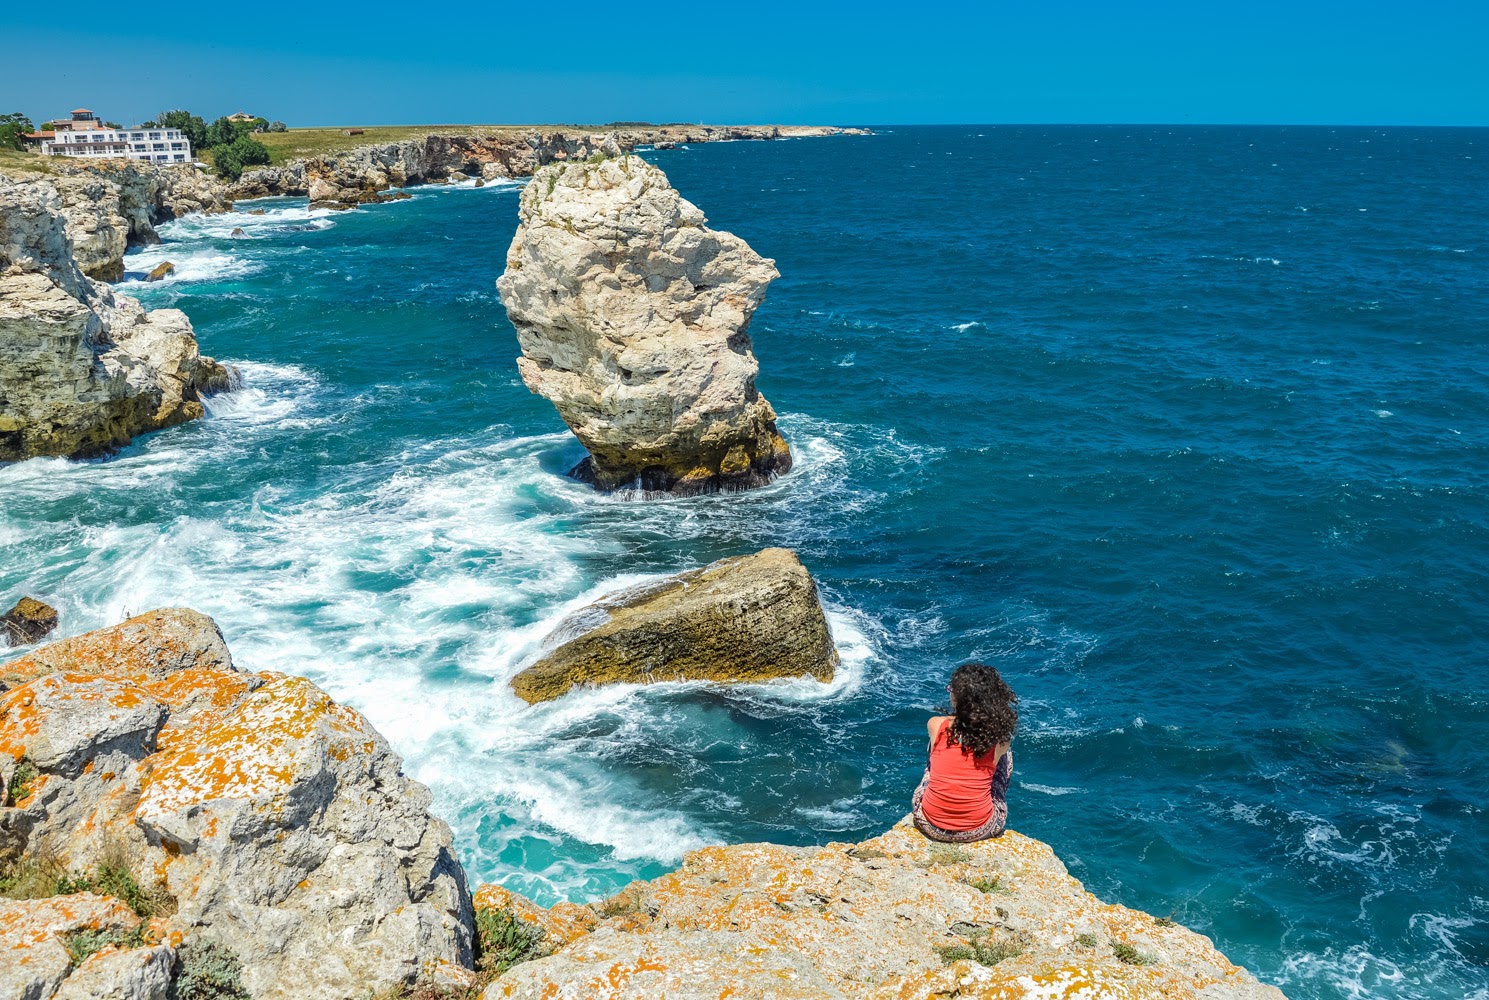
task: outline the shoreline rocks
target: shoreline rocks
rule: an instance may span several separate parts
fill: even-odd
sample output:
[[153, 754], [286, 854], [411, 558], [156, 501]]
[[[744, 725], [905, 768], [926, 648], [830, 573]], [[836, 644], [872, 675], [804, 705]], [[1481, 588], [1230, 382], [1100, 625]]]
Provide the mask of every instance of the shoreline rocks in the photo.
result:
[[18, 183], [0, 175], [0, 463], [40, 456], [93, 457], [125, 445], [138, 435], [203, 416], [201, 397], [230, 387], [231, 373], [212, 359], [200, 355], [192, 327], [184, 314], [174, 308], [148, 311], [136, 301], [85, 275], [73, 254], [72, 226], [66, 222], [57, 188], [45, 180]]
[[704, 214], [674, 190], [661, 170], [637, 157], [625, 155], [542, 168], [521, 195], [519, 225], [497, 286], [523, 352], [517, 367], [530, 390], [549, 399], [590, 455], [571, 474], [604, 490], [625, 489], [682, 495], [758, 488], [792, 467], [791, 451], [775, 425], [775, 411], [754, 386], [758, 368], [747, 328], [777, 270], [736, 235], [707, 228]]
[[[82, 892], [26, 901], [0, 898], [0, 954], [13, 959], [0, 974], [0, 996], [165, 996], [188, 948], [207, 943], [220, 951], [254, 1000], [333, 1000], [421, 983], [466, 986], [471, 980], [473, 927], [470, 897], [448, 827], [429, 813], [430, 792], [403, 774], [400, 760], [361, 714], [337, 704], [306, 679], [236, 669], [212, 620], [185, 609], [166, 609], [43, 648], [9, 666], [23, 683], [0, 696], [0, 788], [18, 787], [16, 802], [0, 802], [0, 866], [52, 865], [96, 894], [122, 882], [104, 872], [126, 870], [135, 888], [117, 901]], [[109, 907], [117, 965], [92, 958], [73, 968], [61, 947], [70, 929], [105, 929], [82, 908]], [[152, 968], [158, 992], [135, 993], [132, 977]]]
[[31, 597], [22, 596], [10, 610], [0, 617], [0, 629], [5, 640], [4, 644], [12, 647], [34, 644], [54, 630], [58, 624], [58, 613], [54, 608]]
[[[906, 818], [889, 831], [861, 843], [803, 847], [751, 844], [707, 848], [689, 853], [678, 870], [590, 906], [586, 921], [567, 903], [548, 910], [495, 897], [520, 919], [543, 933], [555, 953], [517, 966], [486, 988], [483, 1000], [546, 1000], [555, 996], [596, 1000], [714, 1000], [720, 996], [773, 997], [782, 1000], [1033, 1000], [1082, 997], [1130, 1000], [1284, 1000], [1282, 993], [1229, 962], [1208, 939], [1170, 921], [1099, 901], [1072, 877], [1047, 845], [1009, 830], [999, 839], [959, 846], [930, 843]], [[497, 886], [477, 890], [478, 908]]]
[[[1172, 922], [1098, 900], [1072, 878], [1048, 846], [1011, 831], [996, 840], [967, 845], [932, 844], [907, 819], [863, 843], [800, 847], [750, 843], [691, 851], [675, 871], [595, 903], [542, 907], [498, 885], [469, 888], [448, 827], [429, 812], [429, 790], [403, 775], [398, 757], [364, 718], [299, 677], [239, 669], [211, 618], [186, 609], [165, 609], [42, 647], [7, 665], [16, 687], [0, 697], [0, 995], [44, 999], [189, 996], [207, 972], [229, 995], [271, 1000], [427, 995], [482, 989], [483, 999], [581, 997], [603, 1000], [713, 1000], [720, 996], [884, 1000], [1022, 1000], [1075, 995], [1143, 1000], [1282, 1000], [1282, 994], [1227, 961], [1208, 939]], [[488, 935], [480, 961], [472, 944], [479, 932]]]
[[813, 579], [793, 551], [773, 547], [751, 555], [725, 559], [695, 570], [610, 595], [566, 618], [543, 642], [552, 650], [512, 678], [511, 688], [529, 704], [560, 697], [576, 686], [626, 682], [645, 683], [685, 680], [749, 683], [788, 677], [811, 677], [824, 682], [832, 679], [838, 658]]

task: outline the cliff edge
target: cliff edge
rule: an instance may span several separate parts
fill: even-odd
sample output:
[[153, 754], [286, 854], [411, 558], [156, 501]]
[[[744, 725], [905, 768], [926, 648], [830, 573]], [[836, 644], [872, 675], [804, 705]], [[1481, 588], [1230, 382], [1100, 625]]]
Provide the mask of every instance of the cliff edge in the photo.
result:
[[0, 462], [43, 456], [90, 457], [128, 443], [134, 436], [203, 416], [202, 395], [229, 387], [230, 373], [210, 358], [201, 356], [189, 321], [178, 309], [146, 310], [136, 301], [85, 275], [73, 250], [73, 229], [56, 186], [46, 181], [16, 182], [0, 175]]
[[337, 1000], [354, 997], [482, 1000], [717, 1000], [722, 997], [900, 1000], [1282, 1000], [1282, 994], [1229, 962], [1206, 938], [1167, 920], [1099, 901], [1070, 876], [1049, 846], [1010, 831], [999, 839], [961, 847], [929, 843], [906, 821], [863, 843], [804, 847], [746, 844], [691, 851], [677, 871], [596, 903], [541, 907], [497, 885], [469, 892], [446, 825], [429, 812], [429, 790], [403, 775], [399, 759], [366, 720], [300, 677], [239, 669], [212, 619], [186, 609], [166, 609], [36, 649], [0, 669], [0, 997], [48, 1000], [89, 997]]

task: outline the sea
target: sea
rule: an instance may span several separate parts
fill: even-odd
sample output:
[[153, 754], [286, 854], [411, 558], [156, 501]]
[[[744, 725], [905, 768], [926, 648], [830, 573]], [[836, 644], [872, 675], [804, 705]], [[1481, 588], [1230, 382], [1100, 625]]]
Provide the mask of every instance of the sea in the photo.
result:
[[[770, 486], [745, 494], [642, 500], [602, 495], [564, 475], [584, 454], [548, 402], [527, 392], [516, 371], [517, 342], [494, 287], [517, 225], [518, 182], [418, 187], [409, 200], [336, 213], [277, 198], [161, 226], [162, 244], [131, 252], [121, 291], [189, 314], [205, 352], [238, 367], [242, 387], [207, 401], [207, 419], [151, 435], [103, 461], [32, 460], [0, 469], [0, 595], [34, 594], [56, 605], [70, 634], [165, 605], [191, 605], [218, 620], [241, 667], [305, 675], [370, 718], [435, 797], [473, 882], [497, 881], [543, 902], [593, 900], [676, 867], [685, 851], [715, 843], [860, 841], [900, 820], [925, 762], [925, 718], [943, 707], [949, 671], [968, 659], [996, 664], [1022, 697], [1009, 825], [1046, 842], [1097, 896], [1185, 923], [1291, 998], [1489, 998], [1489, 129], [973, 126], [878, 129], [876, 135], [643, 150], [685, 196], [780, 267], [752, 328], [762, 390], [778, 411], [797, 466]], [[527, 707], [506, 686], [561, 617], [614, 588], [777, 544], [795, 549], [817, 579], [843, 665], [831, 683], [617, 685]], [[146, 285], [142, 275], [167, 259], [175, 276]]]

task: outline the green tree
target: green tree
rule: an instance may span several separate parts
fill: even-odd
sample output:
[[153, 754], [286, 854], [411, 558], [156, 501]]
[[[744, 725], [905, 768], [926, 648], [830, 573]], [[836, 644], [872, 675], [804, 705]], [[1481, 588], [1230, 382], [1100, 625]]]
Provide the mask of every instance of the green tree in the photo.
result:
[[21, 112], [0, 115], [0, 148], [24, 149], [22, 138], [24, 134], [35, 131], [32, 121]]
[[183, 110], [171, 110], [159, 114], [156, 120], [158, 124], [146, 123], [145, 127], [173, 128], [180, 130], [190, 142], [195, 151], [212, 144], [208, 142], [208, 128], [203, 118]]
[[270, 156], [267, 148], [260, 142], [252, 138], [248, 134], [243, 134], [231, 144], [230, 148], [243, 166], [266, 165], [270, 162]]
[[231, 145], [225, 144], [219, 144], [211, 148], [210, 153], [213, 163], [214, 172], [220, 177], [235, 180], [241, 176], [243, 169], [243, 164]]

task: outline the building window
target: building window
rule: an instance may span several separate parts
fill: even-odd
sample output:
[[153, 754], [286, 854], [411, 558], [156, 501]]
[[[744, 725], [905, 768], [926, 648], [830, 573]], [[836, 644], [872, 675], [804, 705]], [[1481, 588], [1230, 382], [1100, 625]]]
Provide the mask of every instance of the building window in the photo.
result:
[[155, 150], [162, 150], [165, 148], [163, 143], [156, 142], [151, 146]]
[[171, 145], [171, 149], [175, 150], [179, 150], [183, 148], [182, 143], [178, 142], [173, 142]]
[[173, 159], [177, 162], [184, 162], [185, 158], [185, 154], [176, 154]]

